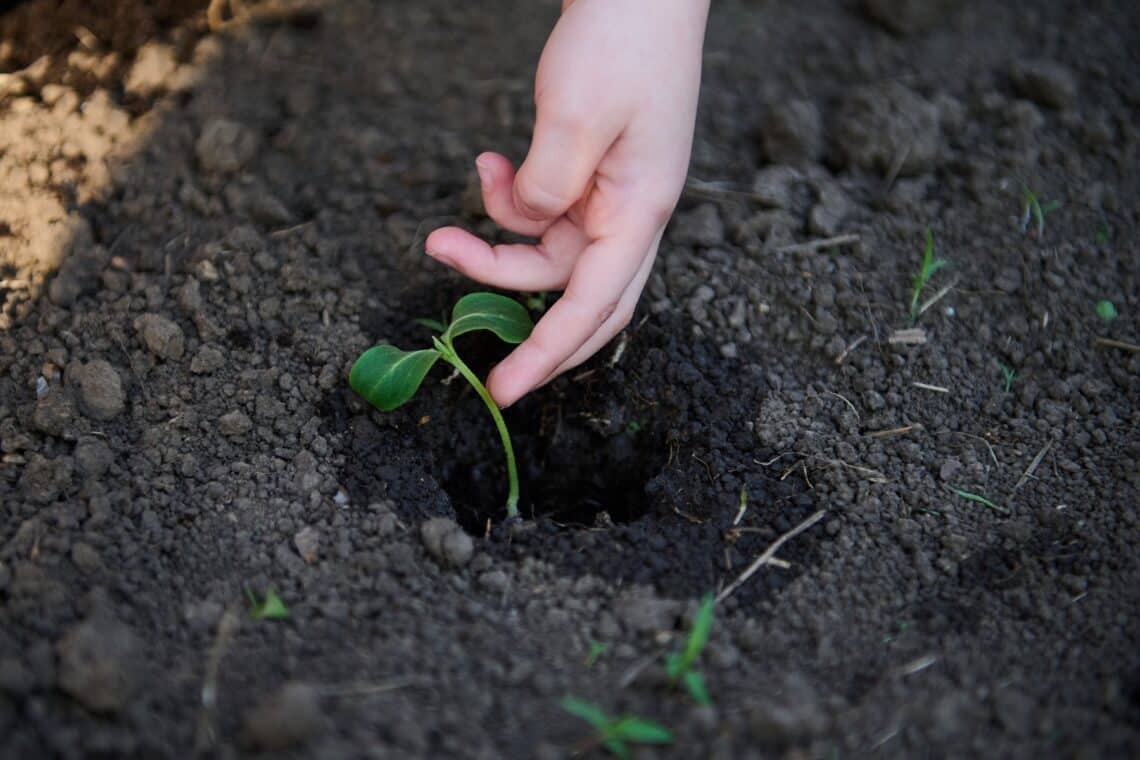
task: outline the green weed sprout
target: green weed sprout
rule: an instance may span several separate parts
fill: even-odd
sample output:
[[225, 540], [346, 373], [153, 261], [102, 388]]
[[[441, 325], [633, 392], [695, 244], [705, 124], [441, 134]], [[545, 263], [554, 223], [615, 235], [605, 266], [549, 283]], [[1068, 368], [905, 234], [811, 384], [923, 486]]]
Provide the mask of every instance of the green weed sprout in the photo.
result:
[[605, 652], [608, 648], [608, 645], [602, 642], [592, 641], [589, 646], [589, 650], [584, 660], [584, 665], [588, 668], [592, 667]]
[[921, 293], [934, 274], [948, 264], [947, 260], [934, 258], [933, 236], [931, 230], [927, 227], [925, 234], [922, 264], [920, 269], [914, 280], [909, 315], [909, 320], [911, 325], [915, 324], [919, 315]]
[[998, 366], [1002, 374], [1003, 380], [1003, 391], [1008, 393], [1011, 389], [1017, 372], [1012, 368], [1004, 364], [999, 363]]
[[1021, 222], [1020, 229], [1023, 234], [1027, 233], [1031, 220], [1034, 224], [1038, 239], [1044, 237], [1045, 223], [1045, 216], [1061, 206], [1061, 202], [1055, 200], [1042, 205], [1035, 194], [1023, 181], [1022, 186], [1023, 193]]
[[1102, 300], [1097, 302], [1095, 309], [1097, 316], [1102, 320], [1108, 322], [1118, 318], [1118, 312], [1113, 302], [1108, 300]]
[[559, 704], [567, 712], [584, 720], [592, 726], [594, 733], [578, 749], [580, 753], [596, 746], [603, 747], [615, 756], [624, 760], [630, 757], [629, 744], [667, 744], [673, 742], [674, 738], [670, 732], [656, 723], [631, 715], [625, 715], [614, 717], [608, 716], [598, 705], [573, 697], [566, 697]]
[[707, 643], [714, 615], [715, 598], [711, 595], [706, 595], [702, 600], [700, 607], [694, 619], [693, 625], [682, 651], [668, 655], [666, 659], [666, 675], [675, 686], [683, 685], [695, 702], [702, 706], [708, 706], [712, 703], [706, 688], [703, 677], [694, 667]]
[[283, 602], [272, 588], [268, 589], [263, 599], [259, 601], [253, 591], [247, 588], [246, 593], [251, 608], [250, 615], [254, 620], [275, 620], [286, 619], [291, 615]]
[[506, 343], [517, 344], [526, 339], [533, 328], [533, 323], [525, 308], [510, 298], [486, 292], [475, 292], [462, 297], [453, 308], [451, 322], [447, 325], [431, 320], [419, 320], [420, 323], [442, 333], [432, 338], [433, 348], [405, 352], [387, 343], [372, 347], [360, 356], [350, 371], [349, 383], [354, 390], [377, 409], [386, 412], [396, 409], [411, 399], [436, 361], [441, 359], [455, 368], [471, 385], [487, 407], [498, 430], [506, 458], [509, 486], [506, 508], [508, 519], [518, 515], [519, 488], [515, 457], [508, 430], [498, 407], [483, 384], [456, 352], [452, 341], [459, 336], [479, 330], [488, 330]]
[[962, 489], [952, 488], [951, 491], [956, 495], [962, 498], [982, 505], [998, 511], [1006, 511], [1000, 507], [992, 501], [985, 497]]

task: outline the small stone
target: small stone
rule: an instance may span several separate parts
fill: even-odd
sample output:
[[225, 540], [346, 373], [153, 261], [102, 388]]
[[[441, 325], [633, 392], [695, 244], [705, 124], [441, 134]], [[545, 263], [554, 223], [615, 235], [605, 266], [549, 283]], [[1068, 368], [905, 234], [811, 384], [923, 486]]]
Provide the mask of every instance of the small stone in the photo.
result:
[[138, 50], [135, 60], [124, 82], [124, 89], [128, 94], [140, 97], [148, 97], [167, 88], [167, 81], [174, 74], [178, 67], [174, 49], [168, 45], [152, 41], [145, 44]]
[[446, 566], [459, 567], [468, 564], [474, 552], [473, 541], [454, 520], [440, 517], [427, 520], [421, 524], [421, 538], [427, 551], [438, 561]]
[[962, 463], [957, 457], [950, 457], [944, 461], [939, 470], [939, 477], [945, 482], [953, 482], [962, 470]]
[[1014, 86], [1020, 95], [1048, 108], [1063, 110], [1075, 105], [1078, 93], [1078, 85], [1076, 77], [1070, 69], [1056, 61], [1044, 59], [1017, 60], [1013, 65], [1010, 73]]
[[624, 592], [615, 599], [613, 605], [613, 612], [620, 622], [628, 628], [638, 633], [654, 633], [673, 629], [677, 617], [681, 611], [681, 605], [678, 601], [658, 598], [651, 590], [635, 588]]
[[680, 244], [697, 245], [705, 247], [710, 247], [724, 243], [725, 229], [716, 205], [710, 203], [704, 203], [689, 211], [677, 214], [672, 224], [672, 235], [674, 240]]
[[177, 291], [177, 299], [180, 307], [184, 313], [191, 316], [195, 315], [202, 309], [203, 301], [200, 282], [195, 277], [190, 277], [186, 281]]
[[941, 152], [942, 136], [938, 106], [900, 83], [892, 82], [887, 84], [856, 87], [844, 100], [835, 123], [835, 144], [841, 163], [886, 174], [895, 171], [904, 176], [919, 175], [933, 168]]
[[93, 574], [103, 569], [103, 563], [100, 555], [96, 549], [88, 544], [82, 542], [78, 542], [72, 546], [71, 553], [71, 558], [72, 562], [78, 569], [87, 574]]
[[761, 128], [761, 138], [765, 155], [769, 163], [799, 165], [814, 163], [820, 159], [824, 151], [824, 138], [821, 115], [814, 102], [806, 100], [793, 100], [770, 108], [764, 117]]
[[844, 221], [850, 212], [851, 204], [847, 196], [839, 186], [833, 183], [826, 183], [819, 189], [819, 201], [811, 210], [809, 217], [809, 229], [812, 234], [824, 237], [832, 237], [838, 234]]
[[49, 387], [47, 394], [38, 399], [33, 416], [33, 424], [36, 429], [46, 434], [67, 439], [75, 438], [75, 422], [76, 412], [75, 405], [69, 396], [58, 387], [53, 389]]
[[233, 210], [246, 214], [255, 221], [268, 227], [283, 226], [293, 222], [293, 216], [284, 203], [271, 192], [269, 188], [258, 182], [251, 180], [246, 182], [234, 182], [225, 187], [224, 194], [226, 201]]
[[95, 437], [84, 437], [79, 440], [74, 451], [74, 458], [80, 474], [89, 477], [99, 477], [107, 471], [113, 462], [114, 455], [110, 448], [102, 439]]
[[49, 459], [38, 454], [30, 454], [19, 482], [22, 495], [30, 501], [40, 504], [47, 504], [54, 501], [70, 487], [72, 478], [72, 466], [70, 458]]
[[93, 712], [109, 714], [122, 710], [134, 696], [139, 678], [139, 641], [131, 629], [124, 624], [101, 614], [75, 626], [56, 644], [59, 663], [57, 676], [59, 688]]
[[478, 579], [478, 583], [481, 588], [492, 593], [503, 593], [510, 587], [510, 578], [503, 570], [489, 570], [480, 575]]
[[317, 561], [320, 543], [320, 534], [313, 526], [306, 526], [302, 530], [295, 534], [293, 539], [294, 545], [300, 555], [305, 562], [311, 565]]
[[196, 156], [202, 169], [209, 172], [233, 173], [244, 167], [257, 152], [259, 145], [258, 137], [252, 130], [238, 123], [226, 119], [216, 118], [207, 123], [195, 145]]
[[297, 491], [302, 494], [307, 494], [320, 486], [321, 479], [316, 458], [310, 451], [301, 450], [294, 459], [295, 476], [294, 480]]
[[790, 209], [795, 205], [794, 201], [796, 186], [803, 181], [803, 176], [797, 169], [787, 166], [771, 166], [763, 169], [755, 175], [752, 187], [752, 192], [758, 202], [767, 207], [781, 209]]
[[140, 316], [135, 322], [135, 327], [147, 348], [153, 353], [161, 358], [168, 360], [180, 360], [184, 353], [185, 340], [182, 328], [176, 323], [161, 315], [152, 313]]
[[224, 355], [221, 350], [214, 346], [210, 345], [203, 345], [191, 360], [190, 371], [195, 374], [207, 374], [212, 373], [224, 366], [225, 362]]
[[323, 717], [317, 690], [311, 685], [298, 682], [289, 682], [256, 705], [246, 716], [244, 736], [247, 743], [254, 748], [274, 752], [284, 751], [305, 744], [318, 732]]
[[110, 363], [100, 358], [83, 365], [78, 365], [68, 374], [67, 381], [69, 385], [75, 385], [78, 389], [80, 409], [86, 416], [99, 421], [109, 421], [122, 412], [125, 406], [125, 395], [120, 377]]
[[224, 435], [230, 437], [242, 436], [249, 432], [252, 428], [252, 422], [248, 416], [243, 412], [239, 410], [234, 410], [225, 414], [218, 418], [218, 430]]
[[463, 531], [459, 530], [446, 535], [442, 542], [442, 549], [445, 562], [454, 567], [461, 567], [467, 564], [472, 557], [474, 550], [473, 539]]

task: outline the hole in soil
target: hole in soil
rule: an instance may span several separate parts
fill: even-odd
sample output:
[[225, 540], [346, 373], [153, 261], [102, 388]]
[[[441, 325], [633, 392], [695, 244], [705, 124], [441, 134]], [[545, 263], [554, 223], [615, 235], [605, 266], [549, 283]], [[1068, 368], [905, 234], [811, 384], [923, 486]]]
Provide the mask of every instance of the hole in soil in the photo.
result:
[[[604, 511], [613, 523], [632, 522], [647, 513], [650, 503], [644, 487], [663, 468], [667, 455], [661, 432], [648, 413], [612, 386], [589, 376], [559, 379], [547, 391], [529, 396], [504, 413], [516, 454], [520, 484], [520, 513], [526, 518], [545, 517], [559, 524], [591, 526]], [[504, 455], [489, 413], [461, 379], [456, 378], [439, 398], [439, 408], [449, 419], [433, 421], [433, 426], [452, 429], [451, 439], [431, 444], [437, 452], [437, 473], [462, 525], [472, 533], [483, 535], [489, 517], [495, 524], [502, 520], [508, 485]], [[492, 340], [473, 335], [464, 337], [460, 350], [480, 377], [507, 351]]]

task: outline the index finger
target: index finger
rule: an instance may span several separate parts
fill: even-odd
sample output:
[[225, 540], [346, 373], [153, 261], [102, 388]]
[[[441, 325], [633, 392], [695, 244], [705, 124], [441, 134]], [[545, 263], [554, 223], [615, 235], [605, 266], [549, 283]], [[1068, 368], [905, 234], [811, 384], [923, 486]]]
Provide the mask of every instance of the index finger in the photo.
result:
[[650, 251], [657, 230], [651, 219], [639, 219], [628, 232], [592, 242], [579, 257], [563, 295], [537, 324], [528, 339], [521, 344], [491, 372], [487, 383], [489, 391], [500, 406], [508, 406], [546, 381], [555, 370], [574, 355], [593, 337], [619, 306], [622, 296], [637, 275]]

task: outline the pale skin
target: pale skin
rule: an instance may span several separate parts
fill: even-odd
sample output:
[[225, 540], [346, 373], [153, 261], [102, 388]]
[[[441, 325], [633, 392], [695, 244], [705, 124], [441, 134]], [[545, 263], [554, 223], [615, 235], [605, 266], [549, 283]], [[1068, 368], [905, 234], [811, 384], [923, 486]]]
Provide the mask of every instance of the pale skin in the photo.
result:
[[709, 0], [564, 0], [560, 17], [541, 55], [535, 82], [536, 122], [529, 152], [518, 170], [501, 154], [486, 151], [475, 159], [487, 214], [501, 227], [540, 242], [492, 246], [458, 227], [436, 229], [425, 242], [428, 255], [477, 281], [503, 289], [525, 291], [564, 291], [523, 342], [491, 372], [486, 384], [496, 403], [504, 407], [591, 357], [628, 325], [651, 270], [664, 229], [683, 187], [690, 156], [700, 77], [701, 53]]

